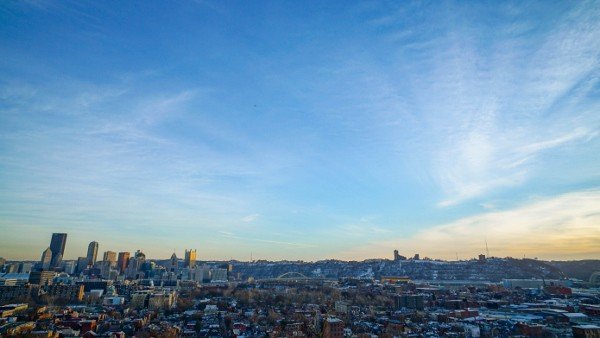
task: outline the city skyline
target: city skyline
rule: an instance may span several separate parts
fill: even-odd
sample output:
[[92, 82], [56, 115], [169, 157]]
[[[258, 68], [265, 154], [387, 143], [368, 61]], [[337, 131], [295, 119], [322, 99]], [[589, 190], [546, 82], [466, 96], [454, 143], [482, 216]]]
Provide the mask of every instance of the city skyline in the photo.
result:
[[[200, 257], [202, 261], [237, 261], [242, 262], [265, 261], [294, 261], [313, 262], [330, 260], [349, 261], [363, 261], [384, 259], [393, 260], [398, 260], [400, 256], [402, 260], [421, 260], [458, 261], [481, 260], [482, 258], [491, 258], [504, 259], [508, 258], [521, 259], [541, 259], [538, 257], [528, 257], [524, 255], [520, 257], [491, 255], [486, 238], [482, 249], [478, 251], [473, 251], [478, 253], [471, 256], [458, 257], [458, 252], [455, 252], [456, 257], [446, 258], [431, 256], [421, 256], [418, 247], [414, 253], [407, 251], [401, 251], [394, 249], [389, 255], [378, 257], [366, 255], [360, 258], [353, 259], [323, 258], [311, 260], [295, 259], [271, 259], [267, 257], [254, 257], [251, 251], [249, 259], [232, 257], [228, 259], [218, 258], [206, 258]], [[147, 256], [144, 252], [144, 249], [136, 248], [135, 251], [130, 248], [123, 249], [123, 251], [114, 251], [110, 250], [102, 251], [104, 257], [98, 260], [94, 259], [94, 263], [90, 263], [90, 248], [95, 244], [94, 256], [99, 253], [99, 242], [93, 241], [88, 244], [87, 251], [84, 256], [78, 256], [62, 258], [56, 263], [52, 265], [57, 268], [61, 268], [63, 261], [75, 261], [84, 260], [88, 266], [92, 266], [96, 263], [109, 261], [116, 264], [116, 267], [126, 266], [127, 262], [132, 252], [139, 252]], [[185, 266], [189, 265], [193, 266], [196, 259], [197, 249], [185, 249], [174, 248], [169, 257], [147, 257], [151, 260], [160, 260], [164, 261], [171, 260], [176, 257], [178, 261], [182, 261]], [[46, 264], [51, 265], [51, 260], [54, 254], [51, 249], [55, 236], [69, 235], [64, 233], [52, 233], [50, 244], [46, 249], [42, 251], [41, 259], [18, 257], [20, 258], [6, 257], [0, 257], [7, 261], [26, 261], [37, 262], [43, 267], [45, 263], [45, 257], [49, 251], [51, 253]], [[181, 257], [177, 256], [177, 253], [183, 250], [184, 255]], [[389, 242], [385, 245], [394, 245], [394, 242]], [[562, 259], [548, 259], [559, 261]], [[117, 263], [117, 253], [119, 258]], [[109, 256], [113, 258], [107, 260]], [[51, 269], [50, 265], [47, 269]]]
[[0, 203], [0, 258], [39, 260], [53, 233], [66, 233], [63, 260], [85, 257], [92, 240], [100, 243], [91, 256], [141, 249], [149, 257], [168, 259], [176, 247], [179, 259], [187, 248], [195, 248], [199, 260], [258, 259], [297, 260], [390, 258], [394, 248], [402, 254], [443, 259], [469, 259], [485, 252], [487, 242], [491, 256], [550, 259], [600, 258], [600, 61], [600, 7], [597, 2], [464, 3], [378, 2], [256, 3], [190, 2], [153, 4], [29, 1], [0, 3]]

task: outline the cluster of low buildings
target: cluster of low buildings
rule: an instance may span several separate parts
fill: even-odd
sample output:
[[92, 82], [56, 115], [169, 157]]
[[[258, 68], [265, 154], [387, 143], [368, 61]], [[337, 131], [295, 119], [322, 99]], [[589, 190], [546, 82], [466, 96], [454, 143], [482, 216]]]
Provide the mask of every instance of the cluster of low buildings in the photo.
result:
[[90, 279], [65, 275], [57, 276], [45, 285], [25, 284], [5, 285], [0, 288], [0, 336], [55, 337], [346, 337], [600, 337], [600, 289], [563, 280], [505, 280], [499, 283], [476, 281], [421, 281], [399, 276], [386, 276], [379, 279], [365, 278], [316, 279], [293, 275], [287, 277], [249, 281], [230, 280], [226, 282], [206, 283], [180, 279], [169, 280], [153, 279], [122, 280]]

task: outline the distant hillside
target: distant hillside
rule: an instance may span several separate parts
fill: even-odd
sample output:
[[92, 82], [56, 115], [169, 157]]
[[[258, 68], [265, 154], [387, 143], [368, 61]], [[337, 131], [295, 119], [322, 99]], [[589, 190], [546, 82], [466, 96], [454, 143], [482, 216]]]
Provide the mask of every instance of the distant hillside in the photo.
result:
[[578, 261], [552, 261], [547, 263], [559, 269], [568, 277], [580, 279], [586, 281], [588, 281], [592, 273], [596, 271], [600, 271], [600, 260], [582, 260]]
[[242, 279], [253, 277], [257, 279], [274, 278], [290, 272], [299, 273], [306, 276], [331, 278], [348, 277], [360, 277], [379, 278], [383, 276], [407, 276], [416, 280], [476, 280], [498, 282], [505, 278], [537, 278], [556, 279], [564, 276], [560, 269], [543, 261], [527, 259], [495, 258], [482, 262], [476, 260], [466, 261], [438, 261], [416, 260], [395, 261], [385, 260], [372, 260], [359, 262], [331, 261], [305, 262], [232, 262], [234, 274], [239, 274]]

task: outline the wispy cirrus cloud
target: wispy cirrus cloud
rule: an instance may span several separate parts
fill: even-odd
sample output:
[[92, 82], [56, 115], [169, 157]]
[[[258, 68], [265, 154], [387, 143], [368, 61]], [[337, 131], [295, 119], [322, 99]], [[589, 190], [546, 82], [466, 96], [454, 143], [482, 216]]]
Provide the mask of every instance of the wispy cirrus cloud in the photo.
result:
[[244, 222], [249, 223], [247, 222], [252, 222], [256, 220], [260, 217], [260, 214], [256, 213], [252, 214], [250, 214], [243, 217], [242, 218], [241, 220]]
[[462, 144], [463, 148], [459, 148], [454, 151], [450, 150], [444, 156], [439, 171], [444, 173], [439, 176], [440, 180], [448, 194], [453, 197], [442, 201], [437, 205], [444, 207], [451, 206], [469, 199], [480, 196], [493, 190], [522, 184], [530, 177], [531, 163], [537, 156], [541, 156], [546, 151], [551, 151], [555, 148], [575, 143], [585, 143], [592, 140], [598, 135], [597, 131], [581, 127], [562, 135], [558, 135], [554, 138], [530, 143], [521, 140], [508, 142], [504, 144], [500, 141], [495, 141], [492, 146], [491, 135], [484, 136], [478, 135]]
[[[383, 60], [370, 51], [356, 50], [349, 61], [345, 52], [339, 56], [339, 66], [328, 69], [332, 77], [324, 80], [323, 92], [334, 85], [347, 102], [340, 102], [344, 110], [355, 111], [357, 116], [343, 122], [351, 125], [358, 141], [357, 148], [369, 144], [390, 158], [385, 163], [403, 175], [402, 169], [409, 168], [413, 177], [427, 184], [435, 185], [439, 191], [436, 206], [441, 207], [456, 206], [525, 185], [540, 172], [547, 171], [538, 162], [565, 148], [595, 147], [600, 121], [596, 112], [600, 107], [594, 95], [597, 85], [600, 25], [596, 22], [600, 9], [592, 2], [581, 2], [552, 14], [555, 24], [549, 25], [533, 15], [541, 4], [526, 8], [507, 4], [492, 8], [464, 6], [450, 3], [423, 10], [422, 4], [384, 5], [385, 10], [376, 6], [357, 6], [366, 23], [378, 36], [372, 41], [373, 49], [382, 48], [390, 53]], [[496, 14], [503, 19], [493, 24], [478, 17]], [[395, 179], [383, 170], [371, 169], [389, 180]], [[340, 78], [346, 81], [339, 85]]]
[[[419, 125], [430, 140], [420, 144], [419, 150], [428, 153], [431, 159], [429, 171], [446, 196], [437, 205], [447, 207], [500, 190], [525, 184], [535, 169], [534, 159], [561, 147], [588, 142], [598, 134], [598, 117], [591, 112], [598, 107], [598, 100], [589, 100], [594, 90], [590, 85], [580, 86], [598, 71], [598, 58], [600, 27], [596, 22], [599, 9], [590, 3], [582, 3], [571, 11], [562, 16], [556, 28], [540, 34], [526, 34], [508, 24], [504, 33], [483, 41], [477, 37], [479, 26], [471, 27], [472, 22], [445, 26], [447, 39], [438, 38], [438, 43], [430, 47], [423, 47], [431, 53], [429, 58], [421, 62], [423, 66], [411, 89], [417, 99], [413, 108], [420, 112]], [[515, 15], [521, 21], [514, 25], [522, 25], [528, 21], [517, 11]], [[574, 90], [579, 91], [578, 95], [567, 95]], [[533, 25], [525, 30], [537, 28]]]

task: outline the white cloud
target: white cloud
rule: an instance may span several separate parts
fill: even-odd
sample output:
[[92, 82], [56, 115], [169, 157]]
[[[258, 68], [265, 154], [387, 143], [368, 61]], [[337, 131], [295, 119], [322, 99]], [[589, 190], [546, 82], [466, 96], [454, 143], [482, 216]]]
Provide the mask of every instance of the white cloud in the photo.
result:
[[595, 137], [599, 133], [590, 131], [583, 127], [579, 127], [571, 132], [564, 135], [559, 135], [555, 138], [529, 144], [522, 147], [518, 151], [524, 158], [528, 158], [531, 155], [533, 155], [541, 151], [551, 149], [558, 146], [562, 145], [566, 143], [582, 139], [590, 140]]
[[586, 142], [596, 137], [597, 132], [582, 128], [578, 128], [563, 135], [558, 135], [551, 139], [536, 141], [529, 143], [522, 141], [514, 141], [503, 144], [499, 142], [490, 150], [490, 146], [482, 141], [482, 145], [468, 142], [465, 146], [470, 149], [466, 151], [448, 154], [444, 159], [442, 166], [448, 171], [437, 175], [450, 197], [437, 204], [442, 207], [448, 207], [474, 197], [480, 196], [495, 189], [519, 185], [525, 182], [529, 175], [530, 162], [545, 151], [575, 142]]
[[247, 215], [243, 217], [242, 216], [242, 221], [245, 222], [252, 222], [256, 220], [261, 215], [257, 213], [255, 213], [253, 214]]

